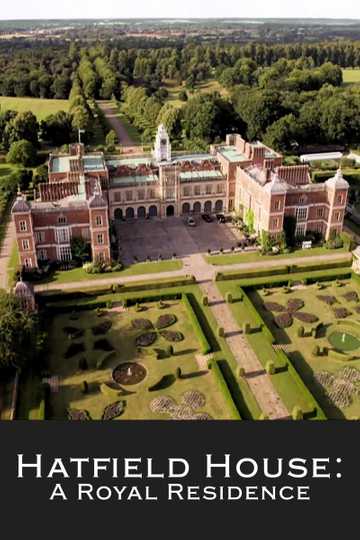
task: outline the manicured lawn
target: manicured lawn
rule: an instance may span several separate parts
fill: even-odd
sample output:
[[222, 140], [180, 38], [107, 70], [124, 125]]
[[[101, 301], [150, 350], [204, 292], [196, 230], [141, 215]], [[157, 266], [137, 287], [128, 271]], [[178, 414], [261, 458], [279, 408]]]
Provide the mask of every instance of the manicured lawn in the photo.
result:
[[[314, 354], [314, 346], [333, 348], [331, 337], [337, 329], [342, 334], [348, 333], [355, 338], [360, 335], [360, 330], [345, 321], [360, 321], [360, 315], [356, 310], [358, 302], [354, 300], [350, 301], [344, 297], [347, 293], [356, 292], [360, 297], [360, 289], [354, 281], [345, 280], [342, 287], [337, 286], [335, 281], [327, 282], [324, 288], [319, 290], [317, 285], [309, 285], [286, 294], [282, 288], [271, 289], [270, 295], [265, 296], [259, 291], [254, 290], [248, 295], [276, 338], [277, 343], [285, 345], [289, 357], [309, 389], [322, 407], [329, 419], [360, 417], [360, 348], [351, 352], [356, 358], [350, 361], [340, 360], [325, 354], [318, 356]], [[304, 305], [298, 312], [308, 313], [316, 316], [323, 326], [317, 333], [316, 337], [308, 335], [314, 324], [305, 323], [294, 318], [290, 327], [285, 329], [278, 328], [273, 319], [278, 313], [267, 309], [263, 304], [269, 302], [286, 306], [288, 301], [295, 298], [303, 301]], [[349, 368], [354, 371], [352, 376], [359, 377], [359, 382], [355, 382], [351, 393], [351, 402], [346, 406], [335, 400], [327, 398], [324, 387], [317, 379], [320, 373], [326, 372], [338, 379], [339, 388], [337, 392], [345, 391], [342, 387], [349, 383], [344, 382], [343, 368]], [[349, 311], [349, 315], [344, 321], [337, 319], [332, 308], [345, 308]], [[260, 352], [270, 358], [272, 346], [263, 339]], [[332, 306], [319, 299], [319, 295], [336, 298], [336, 303]], [[259, 334], [253, 334], [250, 338], [251, 343], [260, 345]], [[305, 337], [298, 335], [301, 325], [305, 330]], [[274, 381], [279, 376], [275, 374]]]
[[360, 69], [352, 69], [348, 68], [350, 69], [343, 69], [343, 78], [344, 84], [359, 84], [360, 82]]
[[[51, 395], [50, 405], [53, 419], [63, 419], [66, 415], [66, 408], [86, 409], [93, 419], [100, 419], [106, 406], [119, 400], [126, 400], [126, 407], [121, 419], [170, 419], [170, 415], [151, 411], [150, 404], [153, 399], [160, 396], [169, 396], [177, 405], [181, 404], [183, 393], [189, 391], [197, 391], [205, 396], [206, 402], [201, 411], [209, 414], [216, 419], [231, 419], [232, 415], [211, 370], [201, 375], [195, 356], [199, 351], [199, 345], [184, 307], [181, 301], [167, 301], [167, 309], [159, 309], [156, 303], [145, 304], [146, 311], [140, 313], [133, 307], [122, 313], [107, 312], [106, 317], [98, 317], [95, 311], [80, 312], [78, 320], [71, 320], [68, 313], [54, 317], [50, 335], [51, 342], [50, 365], [51, 372], [59, 376], [61, 380], [60, 392]], [[131, 321], [140, 318], [150, 320], [154, 325], [159, 316], [168, 313], [174, 314], [178, 321], [168, 329], [183, 333], [185, 340], [174, 344], [174, 356], [157, 359], [152, 352], [155, 347], [164, 351], [170, 343], [159, 335], [154, 345], [148, 348], [143, 348], [141, 353], [137, 350], [135, 338], [144, 332], [131, 328]], [[123, 386], [130, 394], [123, 396], [117, 391], [104, 386], [112, 381], [112, 370], [121, 363], [138, 361], [146, 370], [146, 378], [137, 384]], [[85, 344], [86, 352], [67, 359], [63, 358], [71, 342], [65, 338], [64, 329], [67, 325], [85, 330], [84, 338], [73, 341]], [[115, 350], [114, 354], [94, 350], [94, 342], [100, 337], [94, 337], [90, 329], [101, 323], [104, 319], [112, 321], [112, 328], [106, 335], [99, 338], [107, 340]], [[179, 366], [184, 374], [194, 376], [178, 380], [166, 389], [150, 392], [149, 387], [158, 383], [163, 376], [174, 374]], [[79, 370], [79, 360], [85, 353], [89, 369], [85, 371]], [[84, 379], [89, 385], [89, 394], [83, 394], [82, 386]], [[97, 362], [106, 357], [103, 369], [99, 369]]]
[[[86, 380], [95, 384], [97, 376], [101, 382], [110, 380], [113, 367], [123, 361], [129, 361], [135, 357], [134, 332], [129, 325], [131, 318], [145, 318], [155, 322], [159, 314], [173, 313], [178, 317], [178, 321], [170, 330], [181, 330], [186, 340], [173, 345], [176, 353], [173, 357], [160, 360], [149, 357], [141, 358], [141, 362], [148, 370], [147, 378], [139, 384], [135, 394], [121, 398], [129, 401], [129, 407], [121, 418], [139, 418], [141, 413], [147, 418], [166, 418], [162, 415], [152, 413], [148, 410], [149, 396], [148, 387], [164, 374], [174, 373], [179, 366], [185, 374], [199, 370], [195, 357], [199, 349], [199, 344], [181, 301], [168, 301], [171, 307], [160, 311], [156, 303], [145, 304], [149, 309], [138, 314], [133, 307], [128, 312], [105, 315], [106, 319], [110, 317], [114, 325], [106, 337], [113, 345], [117, 353], [109, 365], [100, 370], [92, 369], [80, 373], [77, 367], [80, 355], [65, 361], [63, 354], [71, 342], [65, 338], [62, 326], [76, 326], [80, 325], [84, 328], [101, 322], [102, 318], [96, 317], [95, 309], [80, 313], [79, 321], [69, 321], [69, 313], [64, 315], [56, 315], [50, 329], [51, 337], [51, 374], [58, 371], [70, 378], [67, 383], [62, 383], [61, 395], [55, 397], [56, 405], [52, 416], [64, 418], [64, 411], [68, 405], [66, 401], [74, 396], [80, 401], [73, 402], [77, 409], [79, 403], [91, 407], [94, 417], [101, 416], [104, 406], [117, 399], [110, 399], [98, 390], [92, 394], [83, 396], [80, 385]], [[201, 306], [202, 294], [197, 286], [193, 285], [183, 287], [165, 288], [160, 281], [158, 289], [147, 294], [171, 294], [180, 292], [192, 294], [196, 300], [204, 331], [212, 347], [212, 360], [225, 362], [232, 373], [233, 395], [244, 419], [258, 419], [261, 411], [245, 380], [236, 376], [237, 363], [227, 347], [224, 339], [216, 337], [216, 323], [209, 306]], [[193, 389], [198, 390], [208, 396], [208, 405], [204, 409], [215, 418], [238, 418], [233, 405], [225, 399], [214, 373], [211, 369], [207, 374], [177, 381], [169, 388], [161, 393], [179, 399], [184, 391]], [[125, 292], [121, 294], [109, 294], [81, 300], [81, 304], [95, 304], [100, 301], [117, 303], [124, 298], [135, 298], [146, 295], [146, 291], [136, 292]], [[28, 397], [22, 408], [23, 419], [29, 417], [26, 403], [32, 404], [33, 415], [38, 409], [38, 384], [29, 378], [30, 392], [35, 398], [29, 400], [29, 392], [23, 394]], [[92, 351], [93, 338], [90, 330], [86, 330], [83, 340], [86, 344], [86, 356], [93, 365], [103, 353]], [[75, 300], [56, 302], [57, 307], [68, 307], [70, 312]], [[153, 347], [163, 348], [168, 343], [159, 337]], [[159, 392], [151, 392], [155, 397]]]
[[8, 261], [7, 274], [8, 272], [8, 286], [12, 286], [15, 285], [15, 273], [19, 265], [19, 257], [18, 246], [16, 241], [14, 241], [11, 252], [10, 257]]
[[147, 274], [151, 274], [174, 271], [182, 269], [182, 262], [175, 260], [173, 261], [149, 262], [135, 264], [119, 272], [96, 274], [89, 274], [84, 271], [83, 268], [76, 268], [72, 270], [64, 271], [56, 271], [51, 277], [44, 279], [41, 283], [51, 283], [55, 282], [59, 283], [68, 283], [80, 281], [94, 280], [110, 278], [115, 278]]
[[239, 253], [220, 255], [206, 256], [206, 261], [211, 264], [216, 266], [236, 264], [267, 261], [268, 260], [281, 262], [282, 259], [319, 256], [329, 254], [346, 252], [347, 251], [346, 247], [335, 250], [330, 250], [325, 247], [317, 247], [319, 248], [303, 249], [298, 249], [291, 252], [292, 253], [277, 255], [262, 255], [258, 252], [244, 253]]
[[67, 111], [69, 107], [68, 101], [66, 100], [32, 98], [28, 98], [6, 97], [0, 96], [0, 105], [2, 110], [14, 110], [19, 112], [30, 111], [34, 113], [38, 120], [42, 120], [46, 117], [59, 111]]

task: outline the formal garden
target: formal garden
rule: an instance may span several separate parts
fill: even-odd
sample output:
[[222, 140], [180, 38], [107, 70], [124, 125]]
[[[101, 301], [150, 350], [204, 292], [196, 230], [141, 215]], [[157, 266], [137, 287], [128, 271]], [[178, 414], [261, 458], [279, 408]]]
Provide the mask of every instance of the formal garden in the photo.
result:
[[265, 278], [257, 277], [257, 282], [250, 280], [219, 281], [219, 287], [225, 295], [231, 295], [233, 312], [264, 367], [272, 377], [273, 383], [289, 409], [298, 408], [305, 417], [336, 419], [340, 418], [355, 419], [360, 418], [360, 285], [357, 277], [344, 268], [301, 274]]
[[89, 420], [136, 419], [211, 420], [260, 418], [261, 412], [245, 381], [237, 378], [235, 362], [224, 344], [225, 340], [218, 338], [207, 306], [202, 306], [200, 290], [194, 285], [165, 288], [162, 283], [163, 289], [128, 293], [117, 293], [115, 286], [107, 292], [71, 293], [62, 295], [46, 294], [41, 308], [48, 330], [48, 361], [40, 373], [23, 376], [19, 395], [18, 418]]

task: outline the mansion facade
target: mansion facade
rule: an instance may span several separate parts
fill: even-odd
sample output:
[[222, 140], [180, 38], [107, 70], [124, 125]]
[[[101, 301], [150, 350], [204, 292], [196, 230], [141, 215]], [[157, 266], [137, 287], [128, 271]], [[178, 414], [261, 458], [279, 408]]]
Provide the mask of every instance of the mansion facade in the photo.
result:
[[27, 201], [25, 195], [19, 194], [12, 208], [21, 265], [26, 268], [36, 268], [41, 261], [68, 261], [72, 259], [71, 238], [81, 237], [91, 244], [93, 260], [106, 261], [111, 260], [109, 227], [111, 220], [126, 219], [162, 218], [203, 213], [239, 213], [246, 219], [251, 215], [252, 224], [257, 233], [264, 231], [276, 236], [284, 230], [284, 217], [291, 214], [296, 220], [296, 234], [303, 237], [307, 231], [317, 231], [327, 238], [342, 231], [349, 187], [339, 170], [334, 177], [317, 184], [311, 182], [308, 165], [283, 166], [283, 156], [259, 142], [249, 143], [237, 134], [228, 135], [224, 144], [211, 146], [208, 153], [172, 155], [170, 139], [162, 124], [158, 129], [153, 154], [106, 160], [102, 152], [85, 154], [83, 144], [70, 145], [69, 154], [50, 155], [48, 166], [48, 182], [38, 185], [35, 201]]

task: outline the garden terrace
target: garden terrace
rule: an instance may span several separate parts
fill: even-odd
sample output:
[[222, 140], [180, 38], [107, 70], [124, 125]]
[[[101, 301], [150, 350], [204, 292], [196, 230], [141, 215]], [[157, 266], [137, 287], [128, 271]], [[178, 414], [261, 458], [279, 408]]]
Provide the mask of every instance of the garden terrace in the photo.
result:
[[[268, 362], [273, 362], [275, 369], [272, 382], [290, 411], [296, 406], [300, 407], [306, 416], [321, 419], [325, 415], [329, 418], [360, 418], [360, 328], [359, 299], [360, 289], [358, 275], [329, 275], [329, 269], [320, 276], [318, 272], [308, 273], [305, 279], [306, 285], [298, 281], [292, 286], [279, 286], [277, 279], [268, 278], [266, 288], [260, 286], [259, 280], [239, 280], [219, 282], [218, 286], [223, 293], [232, 292], [234, 302], [231, 306], [238, 323], [243, 326], [246, 322], [251, 329], [247, 337], [265, 368]], [[339, 310], [346, 311], [345, 318], [338, 318], [334, 306]], [[303, 306], [292, 312], [289, 305], [296, 300], [297, 306]], [[282, 324], [278, 324], [278, 317], [286, 314], [287, 320]], [[332, 303], [318, 300], [321, 297], [331, 299]], [[308, 313], [313, 317], [300, 317], [296, 315]], [[351, 368], [351, 372], [343, 374], [346, 367]], [[311, 414], [313, 407], [317, 412]]]
[[[125, 400], [119, 419], [172, 419], [175, 413], [165, 414], [151, 405], [154, 399], [164, 396], [172, 399], [176, 404], [177, 418], [194, 416], [198, 419], [249, 419], [258, 418], [261, 412], [245, 381], [236, 377], [236, 363], [224, 340], [216, 337], [216, 326], [209, 308], [201, 305], [201, 294], [197, 286], [192, 284], [160, 288], [158, 282], [156, 290], [151, 290], [142, 285], [140, 291], [129, 287], [120, 288], [121, 292], [92, 291], [80, 294], [42, 295], [41, 310], [49, 320], [49, 370], [52, 376], [59, 377], [59, 392], [50, 393], [47, 409], [49, 419], [66, 419], [68, 410], [85, 411], [92, 420], [110, 416], [112, 409], [105, 414], [106, 408]], [[114, 369], [122, 364], [135, 362], [146, 369], [145, 379], [136, 384], [118, 384], [113, 377]], [[206, 403], [203, 408], [191, 413], [184, 409], [184, 396], [186, 392], [198, 392], [205, 396]], [[31, 379], [26, 397], [27, 402], [21, 404], [22, 417], [26, 417], [33, 406], [32, 397], [41, 381]], [[155, 340], [150, 346], [140, 346], [135, 343], [137, 337], [148, 332], [155, 332]], [[75, 339], [65, 338], [64, 328], [80, 328], [84, 333]], [[85, 350], [65, 360], [66, 353], [73, 343], [82, 345]], [[207, 342], [212, 355], [207, 357], [203, 351]], [[101, 324], [105, 333], [98, 335], [93, 329], [99, 330]], [[194, 318], [198, 323], [198, 329], [194, 330]], [[148, 321], [145, 328], [139, 320]], [[167, 324], [166, 328], [157, 328], [160, 320], [160, 326]], [[222, 363], [223, 370], [218, 369], [218, 362]], [[211, 357], [211, 369], [207, 368]], [[95, 346], [100, 340], [101, 347]]]

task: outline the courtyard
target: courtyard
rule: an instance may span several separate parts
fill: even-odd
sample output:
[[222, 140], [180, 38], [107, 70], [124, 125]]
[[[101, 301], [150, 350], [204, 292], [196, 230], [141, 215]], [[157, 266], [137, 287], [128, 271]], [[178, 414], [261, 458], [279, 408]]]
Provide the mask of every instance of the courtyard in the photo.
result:
[[199, 215], [195, 215], [196, 227], [189, 227], [186, 223], [186, 218], [171, 217], [166, 219], [136, 220], [124, 222], [116, 220], [116, 227], [120, 251], [120, 257], [125, 265], [133, 263], [135, 256], [140, 261], [157, 258], [160, 254], [162, 258], [171, 258], [175, 253], [177, 257], [185, 257], [197, 253], [204, 253], [210, 250], [230, 249], [237, 245], [237, 239], [227, 224], [219, 224], [216, 220], [207, 224]]
[[202, 420], [234, 418], [234, 410], [228, 404], [212, 371], [207, 369], [207, 364], [202, 355], [200, 344], [181, 300], [169, 300], [163, 303], [150, 302], [126, 308], [117, 306], [102, 310], [96, 309], [58, 314], [54, 316], [50, 326], [49, 370], [55, 381], [55, 388], [49, 394], [48, 413], [49, 419], [75, 418], [80, 419], [187, 419]]

